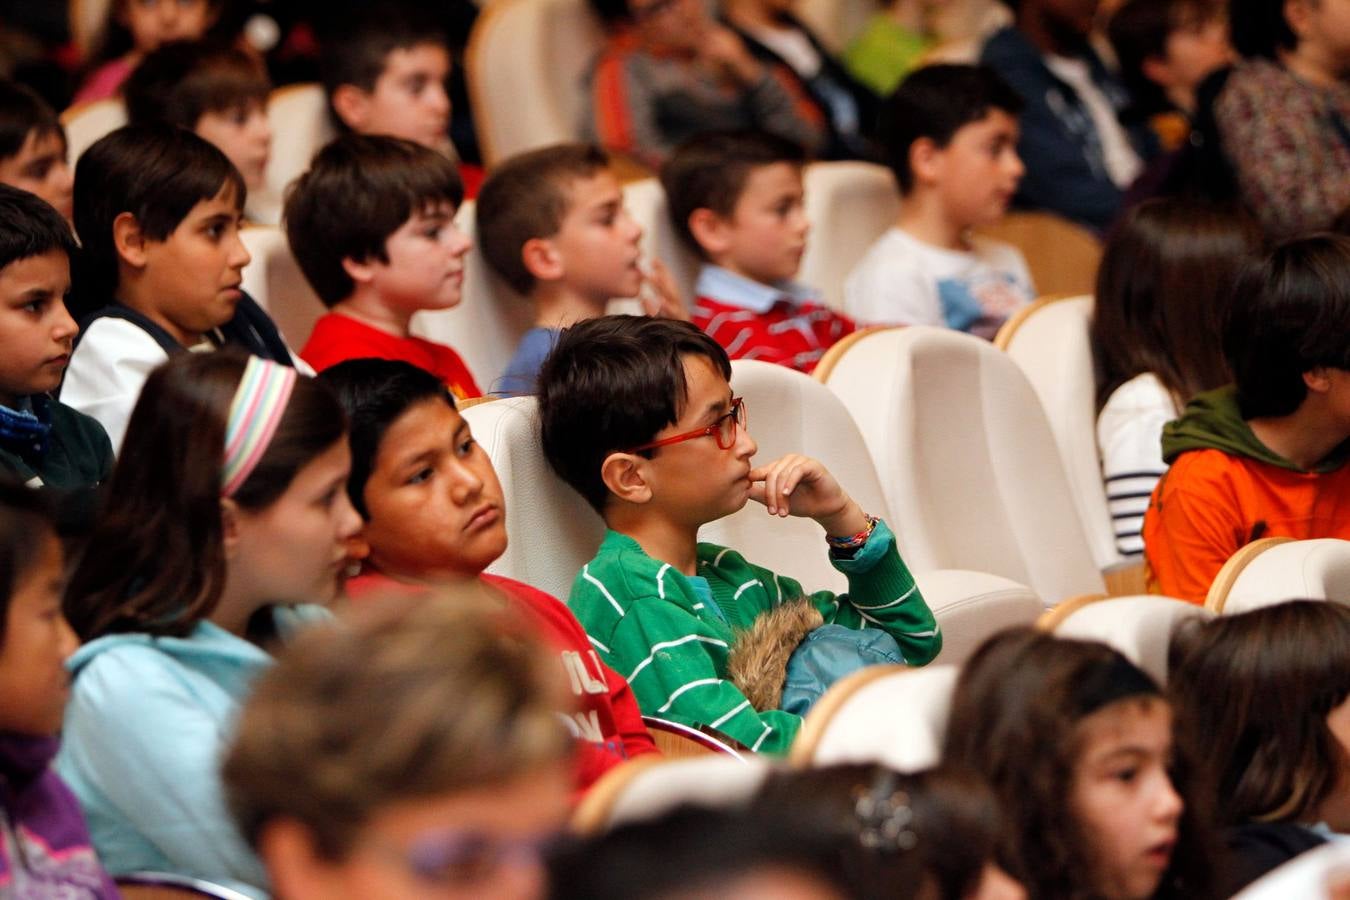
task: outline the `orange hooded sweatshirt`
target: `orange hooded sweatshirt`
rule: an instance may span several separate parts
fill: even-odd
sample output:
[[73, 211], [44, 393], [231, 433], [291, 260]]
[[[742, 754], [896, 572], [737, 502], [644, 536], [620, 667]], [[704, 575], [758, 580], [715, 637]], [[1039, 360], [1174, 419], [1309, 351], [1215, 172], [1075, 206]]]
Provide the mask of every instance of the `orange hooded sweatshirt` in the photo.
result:
[[1151, 573], [1150, 590], [1202, 604], [1213, 580], [1227, 559], [1245, 544], [1263, 537], [1283, 536], [1298, 539], [1350, 537], [1350, 441], [1340, 445], [1312, 470], [1304, 470], [1262, 445], [1241, 416], [1232, 386], [1195, 396], [1178, 419], [1165, 426], [1162, 437], [1163, 457], [1171, 466], [1153, 492], [1142, 532]]

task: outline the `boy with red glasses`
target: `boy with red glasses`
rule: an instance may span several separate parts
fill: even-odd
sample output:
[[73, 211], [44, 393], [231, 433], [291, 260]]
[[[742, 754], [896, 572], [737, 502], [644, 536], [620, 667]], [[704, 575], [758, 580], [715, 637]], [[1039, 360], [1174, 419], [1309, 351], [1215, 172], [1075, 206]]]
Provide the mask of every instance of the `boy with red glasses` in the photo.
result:
[[[610, 529], [596, 555], [575, 580], [568, 602], [606, 664], [626, 677], [644, 713], [717, 730], [758, 752], [786, 753], [812, 700], [834, 679], [869, 662], [928, 663], [941, 648], [941, 635], [885, 524], [867, 515], [818, 461], [794, 454], [758, 467], [750, 462], [757, 448], [745, 428], [745, 407], [730, 388], [731, 364], [720, 344], [688, 322], [612, 315], [566, 328], [540, 373], [538, 388], [543, 448], [552, 468], [602, 515]], [[697, 542], [700, 527], [737, 511], [753, 498], [775, 516], [810, 516], [822, 526], [832, 561], [850, 580], [848, 594], [805, 593], [795, 581], [751, 564], [732, 549]], [[798, 678], [826, 657], [834, 663], [811, 684]]]

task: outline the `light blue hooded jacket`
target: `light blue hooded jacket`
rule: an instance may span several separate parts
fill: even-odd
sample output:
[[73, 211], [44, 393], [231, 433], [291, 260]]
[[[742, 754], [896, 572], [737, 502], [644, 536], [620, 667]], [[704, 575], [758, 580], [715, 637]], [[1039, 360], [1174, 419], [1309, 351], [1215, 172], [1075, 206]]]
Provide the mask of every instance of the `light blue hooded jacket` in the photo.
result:
[[[238, 712], [255, 679], [273, 660], [262, 648], [204, 620], [185, 638], [114, 633], [82, 646], [66, 663], [74, 678], [56, 768], [82, 805], [94, 845], [107, 870], [114, 876], [137, 871], [171, 872], [208, 880], [259, 898], [267, 898], [267, 881], [262, 865], [237, 831], [224, 800], [219, 771]], [[327, 610], [314, 605], [274, 608], [278, 633], [284, 638], [306, 623], [331, 618]]]

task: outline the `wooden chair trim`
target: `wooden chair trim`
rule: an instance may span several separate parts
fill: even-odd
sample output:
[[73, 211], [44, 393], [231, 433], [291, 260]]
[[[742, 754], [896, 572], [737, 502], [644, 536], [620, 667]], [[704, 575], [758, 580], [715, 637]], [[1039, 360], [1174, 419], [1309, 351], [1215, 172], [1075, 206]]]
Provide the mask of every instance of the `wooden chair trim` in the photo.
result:
[[751, 751], [730, 737], [708, 728], [701, 729], [653, 716], [643, 716], [642, 720], [660, 750], [668, 757], [678, 758], [716, 753], [730, 756], [743, 761]]
[[456, 406], [457, 410], [462, 411], [469, 408], [492, 402], [499, 399], [506, 399], [490, 395], [456, 400]]
[[1252, 560], [1272, 547], [1276, 545], [1293, 541], [1291, 537], [1270, 537], [1257, 540], [1247, 544], [1234, 553], [1222, 566], [1211, 585], [1204, 601], [1204, 607], [1216, 614], [1222, 614], [1232, 588], [1239, 576]]
[[863, 327], [849, 334], [831, 346], [821, 357], [812, 373], [813, 377], [820, 383], [826, 383], [832, 371], [846, 352], [866, 337], [883, 331], [896, 330], [905, 326], [884, 326]]
[[1066, 293], [1054, 293], [1041, 296], [1030, 304], [1018, 310], [1004, 322], [994, 337], [993, 343], [996, 348], [1006, 352], [1016, 333], [1032, 315], [1053, 304], [1080, 297], [1085, 295]]
[[574, 811], [569, 822], [569, 830], [583, 836], [598, 834], [604, 830], [619, 799], [637, 777], [647, 770], [668, 763], [666, 759], [659, 754], [648, 753], [615, 766], [599, 778], [587, 791]]
[[1109, 596], [1131, 596], [1148, 593], [1148, 585], [1151, 574], [1146, 560], [1117, 563], [1102, 572]]
[[1109, 599], [1109, 595], [1102, 593], [1088, 593], [1069, 598], [1042, 613], [1036, 621], [1035, 626], [1038, 630], [1053, 632], [1069, 617], [1086, 606]]
[[175, 900], [193, 898], [211, 898], [215, 900], [249, 900], [245, 894], [228, 887], [192, 877], [173, 873], [143, 871], [118, 875], [115, 879], [119, 894], [127, 900]]
[[911, 671], [913, 667], [897, 664], [870, 665], [836, 682], [820, 697], [804, 719], [801, 728], [790, 749], [787, 759], [789, 766], [796, 768], [809, 768], [823, 737], [836, 715], [858, 691], [875, 681], [889, 676]]

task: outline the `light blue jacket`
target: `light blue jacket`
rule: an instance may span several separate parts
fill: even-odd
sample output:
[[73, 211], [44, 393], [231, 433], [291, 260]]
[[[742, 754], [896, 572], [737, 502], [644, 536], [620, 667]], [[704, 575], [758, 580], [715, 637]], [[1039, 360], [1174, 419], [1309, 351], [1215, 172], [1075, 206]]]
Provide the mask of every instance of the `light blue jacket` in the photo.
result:
[[[115, 633], [82, 646], [66, 664], [74, 677], [56, 768], [82, 805], [94, 845], [107, 870], [114, 875], [147, 870], [177, 873], [211, 881], [259, 898], [268, 897], [263, 866], [236, 829], [224, 801], [218, 770], [240, 708], [254, 680], [273, 660], [262, 648], [204, 620], [185, 638]], [[329, 613], [317, 605], [275, 609], [278, 631], [284, 637], [306, 622], [329, 618]]]

